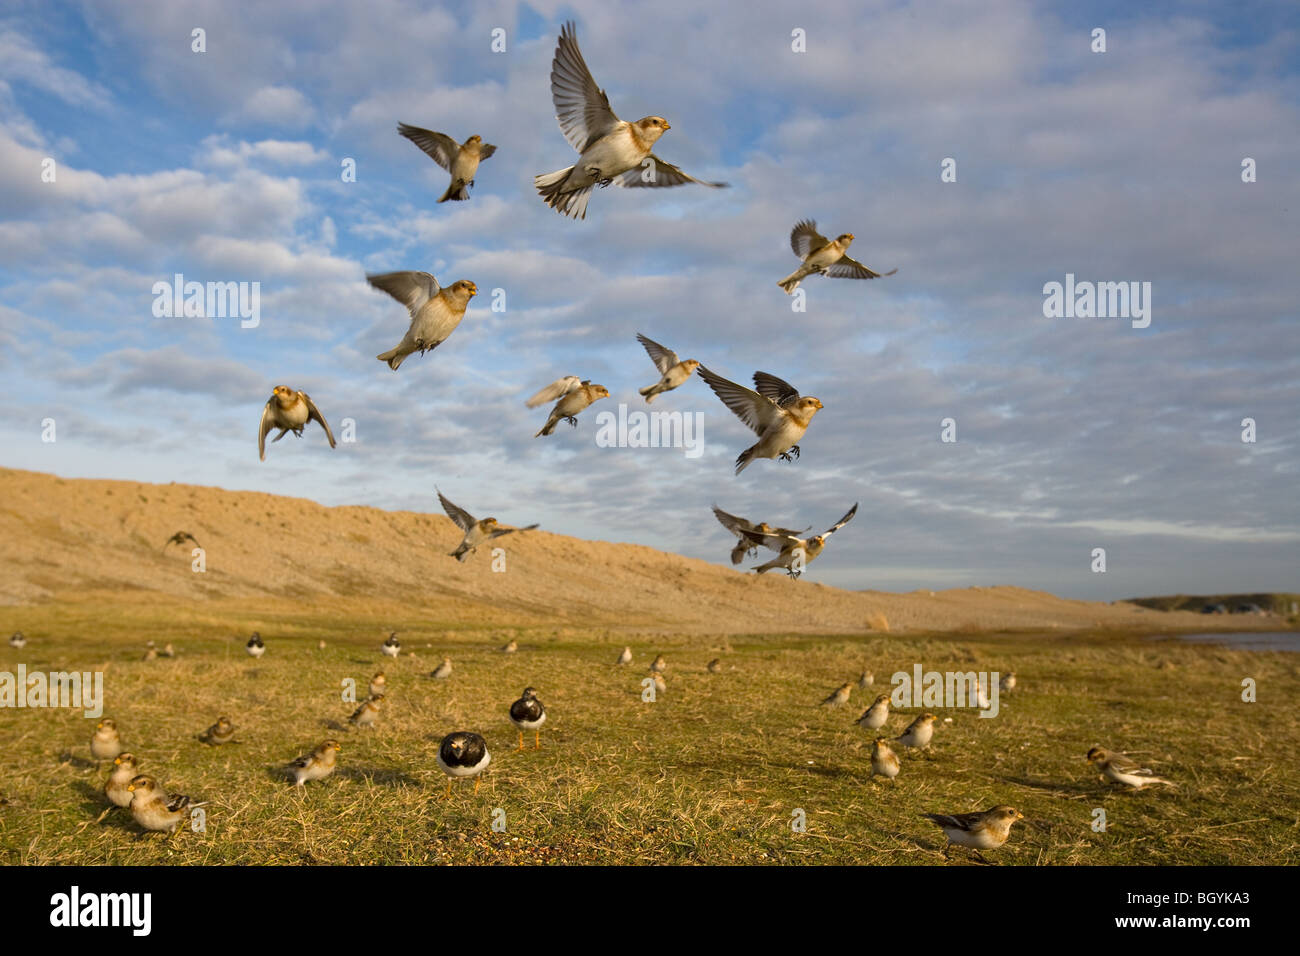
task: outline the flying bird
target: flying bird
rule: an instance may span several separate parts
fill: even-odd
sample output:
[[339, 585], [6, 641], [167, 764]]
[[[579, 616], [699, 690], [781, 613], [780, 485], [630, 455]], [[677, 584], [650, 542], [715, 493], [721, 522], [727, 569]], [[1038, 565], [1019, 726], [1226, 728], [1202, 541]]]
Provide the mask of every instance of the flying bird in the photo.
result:
[[[186, 531], [178, 531], [165, 542], [162, 550], [166, 550], [167, 547], [173, 544], [180, 545], [184, 545], [187, 540], [193, 543], [195, 547], [202, 547], [192, 534]], [[264, 438], [265, 432], [262, 433]]]
[[482, 143], [482, 137], [476, 134], [469, 137], [464, 144], [459, 144], [448, 135], [399, 122], [398, 133], [411, 141], [451, 175], [450, 184], [438, 202], [469, 199], [469, 187], [474, 185], [474, 178], [480, 161], [493, 155], [496, 149], [494, 145]]
[[1019, 820], [1024, 819], [1024, 815], [1014, 808], [1007, 806], [997, 806], [983, 812], [950, 815], [926, 813], [922, 815], [941, 828], [947, 837], [944, 853], [946, 858], [952, 845], [959, 845], [979, 850], [1000, 848], [1008, 839], [1012, 825]]
[[582, 380], [577, 376], [570, 375], [561, 378], [541, 389], [527, 400], [524, 404], [530, 409], [546, 403], [558, 400], [576, 390], [582, 385]]
[[791, 232], [790, 240], [793, 251], [802, 261], [801, 266], [777, 284], [788, 294], [792, 294], [806, 276], [816, 273], [834, 278], [872, 279], [895, 274], [897, 269], [882, 274], [871, 270], [847, 255], [847, 249], [856, 237], [851, 233], [843, 233], [832, 242], [819, 234], [814, 220], [805, 220], [798, 223]]
[[723, 403], [759, 436], [759, 441], [742, 452], [736, 460], [735, 473], [739, 474], [755, 458], [783, 459], [788, 461], [800, 455], [799, 444], [813, 417], [824, 406], [818, 398], [803, 396], [790, 384], [766, 372], [755, 372], [753, 378], [757, 391], [753, 391], [720, 376], [701, 365], [697, 371]]
[[784, 536], [772, 534], [755, 536], [765, 547], [778, 551], [777, 557], [752, 569], [759, 574], [777, 568], [784, 568], [791, 577], [797, 578], [805, 567], [821, 554], [829, 537], [849, 522], [854, 516], [858, 507], [857, 502], [838, 522], [821, 534], [804, 539], [791, 535]]
[[651, 403], [656, 395], [675, 389], [685, 382], [701, 363], [695, 359], [679, 360], [675, 352], [638, 333], [636, 337], [645, 349], [661, 376], [660, 380], [652, 385], [639, 389], [639, 393], [646, 398], [647, 405]]
[[287, 432], [291, 431], [300, 438], [305, 427], [311, 420], [317, 421], [325, 431], [331, 448], [336, 446], [335, 440], [327, 423], [316, 406], [305, 392], [294, 390], [282, 385], [277, 385], [264, 407], [259, 426], [258, 444], [260, 460], [265, 461], [265, 438], [272, 429], [280, 429], [273, 442], [278, 442]]
[[727, 513], [714, 504], [712, 510], [719, 522], [738, 537], [737, 543], [731, 552], [731, 561], [733, 565], [739, 565], [747, 553], [756, 554], [758, 548], [762, 543], [762, 537], [768, 535], [784, 537], [793, 537], [806, 532], [808, 528], [798, 531], [782, 528], [775, 528], [764, 522], [754, 523], [738, 516]]
[[433, 275], [421, 271], [401, 271], [389, 273], [366, 275], [371, 286], [387, 293], [406, 307], [410, 316], [410, 324], [400, 344], [376, 357], [385, 362], [396, 371], [407, 357], [417, 351], [422, 354], [435, 348], [448, 338], [462, 321], [471, 298], [477, 294], [476, 284], [463, 278], [446, 288], [441, 288]]
[[479, 520], [447, 499], [441, 492], [437, 491], [439, 500], [445, 512], [464, 533], [463, 539], [457, 549], [448, 554], [463, 563], [483, 542], [517, 531], [533, 530], [539, 526], [535, 523], [521, 528], [500, 526], [495, 517], [489, 517]]
[[1092, 747], [1087, 754], [1087, 760], [1092, 763], [1105, 779], [1136, 789], [1141, 789], [1148, 785], [1157, 784], [1176, 786], [1172, 782], [1156, 776], [1150, 769], [1141, 767], [1125, 756], [1110, 752], [1100, 747]]
[[551, 71], [551, 87], [557, 120], [567, 141], [581, 156], [574, 166], [534, 177], [534, 184], [547, 205], [570, 218], [584, 219], [592, 187], [614, 184], [625, 188], [678, 186], [690, 182], [720, 189], [728, 184], [699, 180], [653, 154], [652, 148], [670, 125], [662, 116], [647, 116], [633, 123], [620, 120], [612, 111], [606, 93], [597, 86], [578, 48], [575, 25], [570, 22], [562, 28]]
[[577, 422], [576, 417], [580, 412], [599, 399], [609, 396], [609, 392], [605, 386], [583, 380], [578, 388], [562, 396], [552, 410], [545, 424], [534, 437], [548, 436], [552, 434], [559, 421], [564, 420], [576, 428]]

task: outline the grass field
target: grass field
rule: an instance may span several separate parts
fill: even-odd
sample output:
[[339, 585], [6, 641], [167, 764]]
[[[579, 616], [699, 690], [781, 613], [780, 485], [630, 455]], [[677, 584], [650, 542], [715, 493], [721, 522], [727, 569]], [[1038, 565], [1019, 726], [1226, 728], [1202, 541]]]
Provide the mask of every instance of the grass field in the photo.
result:
[[[144, 604], [113, 608], [71, 605], [11, 608], [11, 621], [33, 640], [23, 652], [0, 644], [0, 670], [104, 670], [107, 715], [117, 719], [126, 745], [168, 788], [208, 802], [206, 832], [144, 837], [124, 809], [109, 812], [87, 746], [94, 721], [73, 710], [0, 709], [5, 771], [0, 778], [0, 861], [10, 864], [751, 863], [942, 864], [943, 834], [919, 814], [1013, 805], [1027, 816], [990, 861], [1011, 864], [1275, 864], [1300, 862], [1300, 658], [1086, 633], [710, 638], [543, 629], [446, 632], [432, 623], [331, 609], [306, 618], [267, 612], [239, 614]], [[852, 723], [872, 697], [918, 661], [928, 670], [1015, 670], [1020, 682], [995, 719], [944, 710], [931, 757], [908, 757], [896, 782], [870, 781], [870, 737]], [[470, 784], [457, 785], [449, 802], [434, 756], [439, 738], [456, 729], [484, 733], [494, 758], [476, 797]], [[1096, 743], [1130, 753], [1180, 786], [1127, 793], [1100, 781], [1083, 756]], [[344, 731], [352, 705], [341, 701], [341, 681], [353, 677], [361, 690], [380, 667], [388, 676], [388, 699], [377, 730]], [[331, 735], [341, 740], [340, 768], [331, 778], [296, 792], [278, 768]], [[549, 712], [540, 750], [519, 752], [506, 709], [526, 684], [536, 687]], [[832, 688], [872, 669], [877, 684], [837, 710], [817, 706]], [[666, 654], [668, 690], [653, 703], [642, 702], [640, 681], [657, 652]], [[223, 712], [234, 718], [240, 743], [211, 749], [195, 737]], [[141, 660], [146, 638], [177, 645], [175, 659]], [[379, 644], [391, 627], [402, 635], [403, 657], [382, 659]], [[267, 639], [267, 655], [253, 661], [241, 646], [254, 627]], [[428, 675], [444, 654], [454, 659], [454, 676], [437, 682]], [[1258, 703], [1241, 702], [1241, 681], [1248, 676], [1258, 683]], [[898, 735], [916, 710], [893, 712], [888, 735]], [[624, 643], [637, 655], [629, 668], [613, 664]], [[1106, 833], [1091, 830], [1095, 807], [1107, 811]], [[791, 829], [794, 810], [806, 813], [806, 833]], [[497, 650], [512, 635], [521, 647], [511, 656]], [[504, 811], [505, 833], [490, 827], [497, 807]], [[725, 669], [710, 675], [705, 664], [716, 655]], [[957, 848], [953, 865], [973, 859]]]

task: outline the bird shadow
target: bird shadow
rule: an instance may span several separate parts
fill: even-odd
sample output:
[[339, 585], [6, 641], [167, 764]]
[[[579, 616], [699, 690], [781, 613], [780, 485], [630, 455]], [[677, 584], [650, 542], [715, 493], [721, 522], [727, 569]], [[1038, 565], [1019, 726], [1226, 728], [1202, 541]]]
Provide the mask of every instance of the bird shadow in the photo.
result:
[[421, 782], [404, 771], [392, 769], [382, 769], [350, 767], [337, 769], [334, 776], [339, 776], [358, 783], [371, 783], [389, 787], [410, 788], [417, 788], [421, 787]]
[[341, 732], [346, 732], [349, 728], [340, 723], [337, 719], [322, 719], [322, 726], [328, 729]]
[[1005, 783], [1037, 790], [1083, 794], [1090, 794], [1095, 792], [1093, 787], [1073, 781], [1060, 781], [1038, 780], [1026, 777], [1010, 776], [1003, 776], [999, 778]]
[[99, 768], [97, 762], [86, 758], [74, 755], [70, 752], [64, 752], [59, 757], [60, 763], [70, 765], [81, 770], [93, 770]]

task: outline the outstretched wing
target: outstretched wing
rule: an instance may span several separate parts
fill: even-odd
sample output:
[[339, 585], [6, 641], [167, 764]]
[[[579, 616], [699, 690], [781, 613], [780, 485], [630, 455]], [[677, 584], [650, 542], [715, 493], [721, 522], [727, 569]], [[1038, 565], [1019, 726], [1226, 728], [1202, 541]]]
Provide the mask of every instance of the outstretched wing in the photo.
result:
[[714, 515], [724, 528], [739, 536], [744, 536], [754, 528], [753, 523], [743, 518], [727, 513], [714, 504], [712, 508]]
[[541, 389], [525, 402], [527, 407], [532, 408], [558, 399], [581, 387], [582, 381], [576, 376], [571, 375], [559, 379]]
[[385, 292], [406, 306], [412, 317], [431, 299], [439, 294], [440, 288], [435, 278], [430, 273], [419, 271], [403, 271], [381, 274], [367, 274], [367, 280], [370, 285]]
[[414, 143], [441, 167], [449, 172], [460, 148], [457, 142], [445, 134], [413, 126], [403, 123], [398, 123], [397, 132]]
[[258, 439], [259, 459], [265, 461], [265, 440], [268, 433], [274, 427], [272, 416], [272, 406], [276, 399], [274, 395], [266, 402], [260, 422]]
[[872, 279], [895, 274], [898, 270], [896, 268], [886, 273], [878, 273], [866, 267], [859, 262], [846, 255], [841, 257], [838, 261], [827, 268], [826, 273], [829, 277], [838, 278]]
[[798, 401], [800, 397], [798, 390], [782, 379], [769, 373], [756, 371], [753, 378], [757, 392], [783, 408]]
[[533, 530], [539, 527], [539, 524], [535, 523], [528, 526], [520, 527], [514, 527], [498, 528], [493, 531], [490, 537], [494, 538], [516, 532], [521, 532]]
[[853, 507], [835, 524], [829, 529], [823, 533], [823, 537], [829, 536], [849, 522], [855, 516], [859, 503], [855, 503]]
[[336, 443], [328, 424], [314, 403], [305, 392], [299, 392], [308, 408], [309, 413], [308, 418], [309, 421], [314, 420], [320, 423], [326, 434], [331, 448], [336, 447]]
[[670, 187], [693, 183], [715, 188], [729, 187], [728, 183], [701, 180], [687, 174], [678, 167], [662, 160], [651, 153], [647, 158], [653, 162], [653, 166], [646, 166], [644, 161], [614, 178], [615, 184], [625, 188], [648, 187]]
[[577, 43], [575, 25], [569, 21], [563, 26], [554, 57], [551, 75], [551, 89], [558, 122], [567, 141], [580, 153], [585, 151], [589, 145], [609, 133], [620, 121], [610, 107], [607, 95], [599, 88], [585, 63]]
[[781, 411], [774, 402], [760, 394], [715, 374], [702, 365], [697, 371], [724, 404], [751, 429], [760, 434], [780, 417]]
[[643, 346], [654, 364], [661, 374], [665, 374], [670, 368], [678, 364], [679, 360], [675, 352], [638, 333], [636, 338]]
[[463, 532], [468, 532], [476, 523], [475, 518], [466, 511], [449, 501], [439, 490], [438, 493], [439, 500], [445, 512]]
[[791, 247], [795, 255], [804, 260], [812, 251], [827, 244], [828, 240], [817, 231], [815, 220], [803, 220], [796, 224], [790, 236]]

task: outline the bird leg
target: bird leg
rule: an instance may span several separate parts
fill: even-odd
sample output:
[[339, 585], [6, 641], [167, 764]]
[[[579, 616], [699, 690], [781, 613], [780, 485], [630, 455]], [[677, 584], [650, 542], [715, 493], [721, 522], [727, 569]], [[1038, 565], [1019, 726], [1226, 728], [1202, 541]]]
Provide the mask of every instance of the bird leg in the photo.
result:
[[540, 729], [535, 730], [535, 745], [534, 749], [540, 749]]
[[481, 782], [481, 778], [475, 777], [474, 793], [476, 796]]
[[519, 743], [517, 748], [517, 752], [524, 750], [523, 743], [523, 734], [521, 729], [519, 732]]
[[575, 416], [566, 416], [562, 419], [575, 428], [577, 427], [577, 420]]
[[451, 797], [451, 792], [452, 784], [450, 779], [448, 779], [447, 787], [447, 791], [445, 799], [450, 801]]

